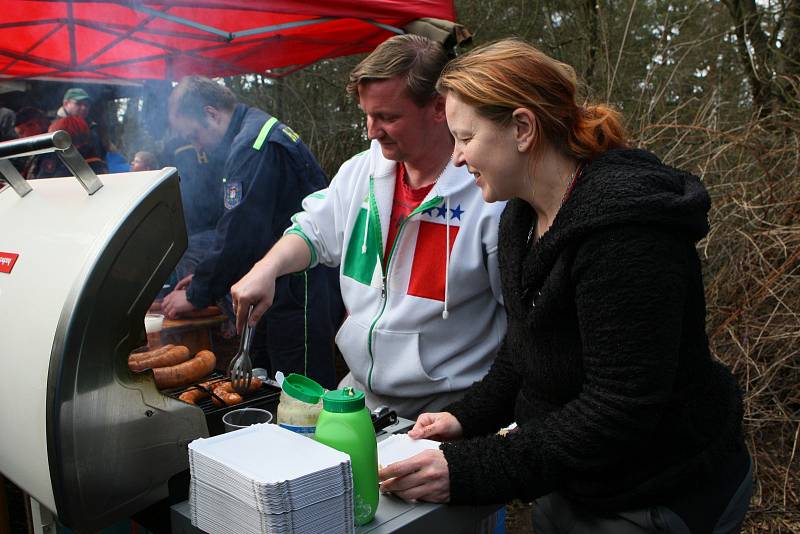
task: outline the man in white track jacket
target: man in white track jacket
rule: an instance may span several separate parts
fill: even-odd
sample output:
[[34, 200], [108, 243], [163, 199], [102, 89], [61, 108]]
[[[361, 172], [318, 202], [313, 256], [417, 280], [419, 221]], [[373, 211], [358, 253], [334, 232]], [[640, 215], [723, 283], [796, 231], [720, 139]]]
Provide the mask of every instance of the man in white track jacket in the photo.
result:
[[231, 289], [241, 328], [250, 305], [255, 306], [250, 321], [254, 324], [271, 304], [276, 277], [322, 264], [339, 267], [341, 289], [348, 316], [335, 339], [351, 371], [341, 384], [365, 391], [369, 408], [386, 404], [403, 417], [414, 418], [423, 411], [435, 411], [459, 397], [473, 382], [481, 379], [490, 367], [506, 328], [497, 261], [497, 230], [502, 203], [486, 204], [471, 174], [463, 167], [457, 168], [449, 161], [454, 145], [445, 121], [443, 101], [433, 88], [447, 57], [440, 45], [422, 37], [407, 35], [385, 41], [351, 73], [348, 90], [356, 94], [367, 117], [368, 136], [373, 140], [370, 149], [345, 162], [327, 189], [309, 195], [284, 236], [260, 262]]

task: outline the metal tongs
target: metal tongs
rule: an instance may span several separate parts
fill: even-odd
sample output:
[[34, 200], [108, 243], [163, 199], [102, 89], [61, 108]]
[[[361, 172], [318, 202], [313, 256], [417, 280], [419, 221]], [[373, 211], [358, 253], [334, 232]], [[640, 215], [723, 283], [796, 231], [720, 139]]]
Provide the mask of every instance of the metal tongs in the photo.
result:
[[244, 325], [241, 337], [239, 350], [230, 362], [226, 373], [230, 376], [233, 389], [238, 393], [243, 395], [248, 392], [253, 377], [252, 366], [250, 355], [250, 348], [254, 329], [250, 325], [250, 316], [253, 310], [253, 305], [248, 308], [247, 320]]
[[216, 394], [213, 391], [215, 387], [224, 383], [226, 379], [222, 378], [210, 381], [208, 386], [204, 386], [203, 384], [196, 384], [192, 386], [194, 388], [204, 392], [214, 399], [220, 402], [224, 407], [225, 401]]

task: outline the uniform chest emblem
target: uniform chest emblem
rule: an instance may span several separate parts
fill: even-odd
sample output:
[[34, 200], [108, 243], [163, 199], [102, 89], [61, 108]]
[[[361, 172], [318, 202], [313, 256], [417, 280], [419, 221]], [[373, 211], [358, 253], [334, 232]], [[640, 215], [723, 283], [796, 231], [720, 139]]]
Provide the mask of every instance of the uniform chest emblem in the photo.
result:
[[231, 182], [225, 184], [224, 195], [224, 205], [226, 209], [233, 209], [241, 202], [243, 190], [241, 182]]

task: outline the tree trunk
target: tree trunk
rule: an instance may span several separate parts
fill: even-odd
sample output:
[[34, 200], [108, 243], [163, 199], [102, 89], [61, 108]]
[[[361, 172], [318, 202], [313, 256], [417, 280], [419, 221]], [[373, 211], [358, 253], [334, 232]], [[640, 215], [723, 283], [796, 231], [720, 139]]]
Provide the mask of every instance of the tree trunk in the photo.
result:
[[772, 51], [768, 44], [768, 38], [761, 26], [761, 17], [754, 0], [723, 0], [733, 19], [737, 40], [738, 51], [750, 84], [754, 107], [760, 110], [760, 115], [767, 115], [772, 110], [773, 102], [773, 96], [772, 86], [774, 77], [771, 67]]
[[785, 103], [791, 103], [796, 107], [800, 101], [800, 0], [795, 0], [787, 3], [783, 17], [784, 29], [784, 37], [780, 51], [780, 64], [782, 77], [781, 84], [782, 89], [781, 96]]
[[593, 79], [596, 65], [596, 58], [598, 49], [599, 37], [599, 8], [598, 4], [599, 0], [585, 0], [586, 15], [588, 30], [588, 57], [586, 69], [584, 75], [584, 80], [587, 85], [591, 85], [594, 81]]

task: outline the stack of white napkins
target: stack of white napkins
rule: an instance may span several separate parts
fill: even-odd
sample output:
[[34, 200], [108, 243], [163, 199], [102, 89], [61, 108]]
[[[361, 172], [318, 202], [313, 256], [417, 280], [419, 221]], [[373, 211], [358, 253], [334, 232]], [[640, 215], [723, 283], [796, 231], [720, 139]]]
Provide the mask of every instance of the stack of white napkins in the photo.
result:
[[261, 424], [209, 438], [196, 440], [189, 444], [191, 482], [189, 498], [193, 525], [211, 534], [224, 533], [238, 534], [257, 533], [352, 533], [354, 529], [352, 475], [349, 456], [301, 435], [272, 424]]
[[405, 460], [428, 449], [438, 449], [441, 442], [425, 439], [412, 439], [406, 434], [394, 434], [378, 443], [378, 461], [381, 466], [385, 467], [396, 462]]

